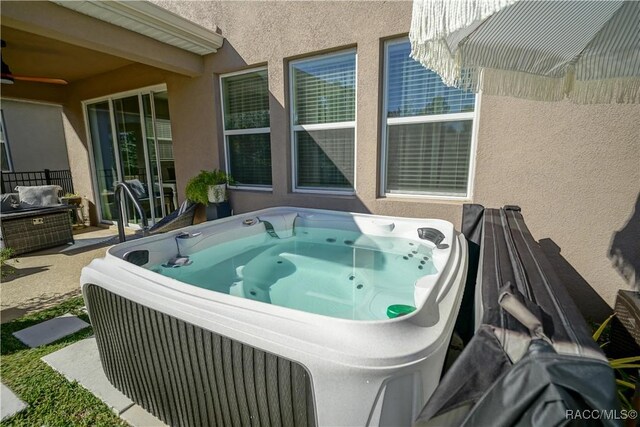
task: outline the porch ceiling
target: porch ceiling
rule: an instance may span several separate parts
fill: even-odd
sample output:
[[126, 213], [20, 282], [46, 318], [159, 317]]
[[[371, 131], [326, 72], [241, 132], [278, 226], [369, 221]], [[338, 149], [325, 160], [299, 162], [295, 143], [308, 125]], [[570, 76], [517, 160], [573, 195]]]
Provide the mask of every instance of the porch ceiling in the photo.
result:
[[[3, 37], [9, 45], [3, 51], [3, 57], [14, 73], [34, 74], [31, 69], [23, 71], [19, 69], [19, 57], [13, 63], [9, 55], [24, 55], [23, 64], [33, 67], [60, 67], [52, 70], [68, 75], [70, 81], [81, 78], [94, 68], [94, 75], [99, 74], [102, 66], [103, 72], [133, 63], [138, 63], [190, 77], [201, 75], [204, 70], [204, 63], [201, 55], [190, 50], [176, 42], [177, 37], [164, 39], [160, 36], [177, 32], [176, 23], [168, 23], [166, 32], [156, 28], [156, 22], [139, 15], [135, 32], [129, 22], [111, 22], [81, 13], [48, 1], [11, 1], [3, 0], [1, 20]], [[21, 53], [13, 46], [10, 38], [4, 35], [21, 34], [17, 32], [22, 32], [25, 48], [31, 41], [38, 48]], [[37, 63], [32, 55], [39, 51], [50, 59], [44, 64]], [[153, 36], [144, 34], [148, 29], [146, 25], [154, 29]], [[56, 49], [65, 55], [58, 57], [53, 53]], [[189, 34], [181, 34], [187, 41], [192, 39]], [[221, 36], [214, 34], [216, 40], [220, 42]], [[123, 14], [130, 9], [125, 6], [124, 11], [118, 11]], [[24, 33], [32, 34], [32, 38], [27, 37]], [[74, 71], [72, 67], [78, 67], [80, 71]], [[52, 61], [59, 64], [45, 64]], [[64, 74], [55, 77], [65, 78]], [[197, 40], [197, 34], [192, 38]]]
[[133, 63], [132, 61], [93, 50], [66, 43], [50, 38], [3, 26], [0, 29], [2, 37], [7, 43], [7, 47], [2, 49], [3, 60], [9, 65], [13, 74], [17, 75], [56, 78], [63, 79], [70, 83], [95, 75], [107, 72]]

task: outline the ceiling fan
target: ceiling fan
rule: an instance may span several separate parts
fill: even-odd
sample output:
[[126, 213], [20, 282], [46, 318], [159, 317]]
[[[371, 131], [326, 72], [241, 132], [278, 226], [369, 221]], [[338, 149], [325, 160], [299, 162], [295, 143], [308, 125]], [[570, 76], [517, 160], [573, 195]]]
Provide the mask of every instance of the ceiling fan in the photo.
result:
[[[64, 85], [68, 84], [68, 82], [62, 79], [54, 78], [27, 76], [16, 75], [12, 73], [8, 65], [1, 58], [1, 54], [0, 52], [1, 70], [1, 84], [12, 84], [16, 81], [34, 82], [41, 83]], [[7, 44], [6, 44], [5, 40], [1, 40], [1, 47], [5, 48]]]

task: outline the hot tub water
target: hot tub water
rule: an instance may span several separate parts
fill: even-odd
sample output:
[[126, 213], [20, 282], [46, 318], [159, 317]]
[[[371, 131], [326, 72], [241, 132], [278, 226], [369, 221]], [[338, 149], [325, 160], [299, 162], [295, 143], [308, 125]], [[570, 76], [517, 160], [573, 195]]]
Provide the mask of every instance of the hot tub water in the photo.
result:
[[198, 287], [293, 309], [339, 318], [358, 320], [386, 320], [388, 307], [395, 304], [414, 306], [414, 285], [417, 279], [437, 272], [431, 260], [431, 251], [429, 247], [404, 238], [365, 235], [358, 232], [324, 228], [296, 227], [294, 236], [286, 239], [273, 238], [266, 233], [242, 238], [206, 248], [189, 254], [190, 264], [177, 268], [163, 263], [150, 266], [150, 270]]

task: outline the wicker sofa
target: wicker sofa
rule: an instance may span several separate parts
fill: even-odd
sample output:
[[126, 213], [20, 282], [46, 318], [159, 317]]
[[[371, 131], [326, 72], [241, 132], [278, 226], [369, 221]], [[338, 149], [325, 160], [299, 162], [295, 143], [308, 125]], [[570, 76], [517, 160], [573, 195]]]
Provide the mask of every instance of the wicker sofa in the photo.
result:
[[21, 201], [18, 193], [2, 194], [2, 207], [0, 213], [0, 244], [2, 248], [11, 248], [14, 255], [35, 251], [74, 242], [70, 214], [70, 207], [66, 205], [51, 203], [43, 205], [26, 204]]

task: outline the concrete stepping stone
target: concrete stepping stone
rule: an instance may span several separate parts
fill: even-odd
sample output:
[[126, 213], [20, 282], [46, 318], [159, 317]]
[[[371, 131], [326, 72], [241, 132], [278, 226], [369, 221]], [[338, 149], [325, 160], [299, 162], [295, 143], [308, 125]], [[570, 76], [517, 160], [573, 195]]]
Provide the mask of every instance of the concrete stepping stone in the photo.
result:
[[120, 417], [132, 426], [135, 427], [166, 427], [168, 426], [148, 412], [143, 408], [136, 403], [120, 415]]
[[110, 383], [104, 373], [101, 363], [95, 337], [91, 337], [75, 343], [41, 358], [44, 362], [63, 375], [70, 381], [76, 381], [82, 386], [91, 392], [105, 403], [119, 416], [134, 427], [159, 426], [166, 426], [161, 421], [133, 402]]
[[66, 314], [49, 320], [13, 333], [14, 336], [26, 345], [33, 348], [52, 343], [64, 337], [79, 331], [91, 325], [79, 318], [70, 314]]
[[88, 390], [110, 407], [118, 416], [135, 403], [111, 385], [103, 371], [95, 338], [91, 337], [77, 342], [57, 351], [42, 357], [43, 361], [71, 381], [75, 381]]
[[8, 387], [3, 384], [0, 384], [0, 421], [3, 421], [8, 418], [18, 413], [26, 408], [27, 404], [18, 398]]

